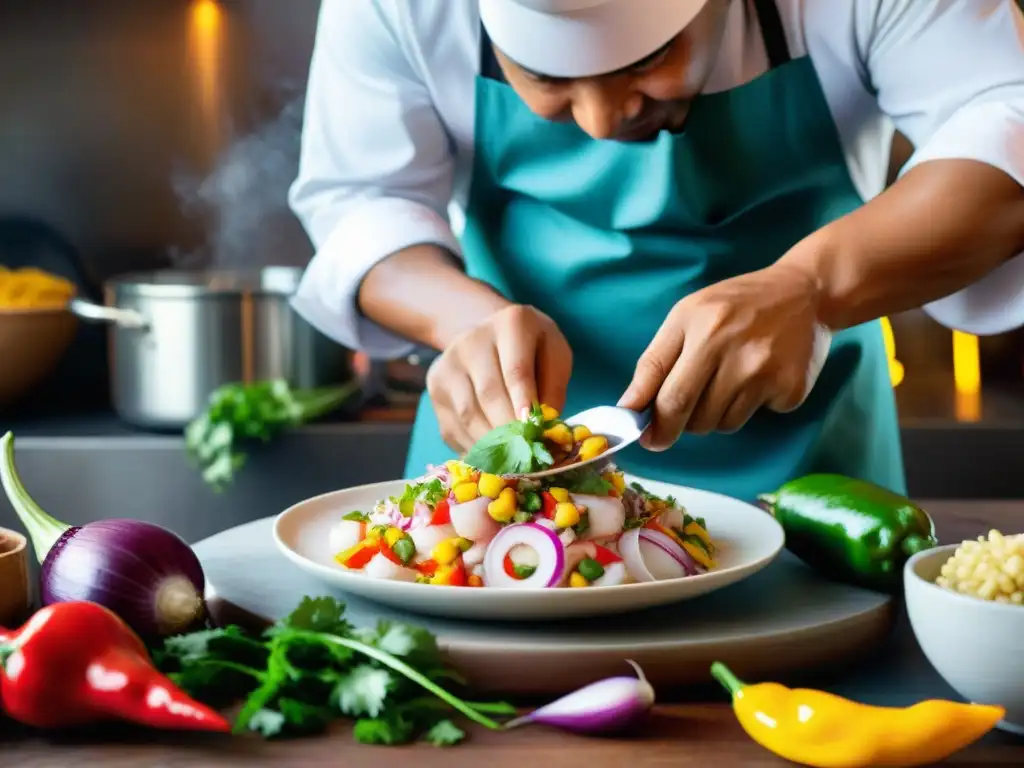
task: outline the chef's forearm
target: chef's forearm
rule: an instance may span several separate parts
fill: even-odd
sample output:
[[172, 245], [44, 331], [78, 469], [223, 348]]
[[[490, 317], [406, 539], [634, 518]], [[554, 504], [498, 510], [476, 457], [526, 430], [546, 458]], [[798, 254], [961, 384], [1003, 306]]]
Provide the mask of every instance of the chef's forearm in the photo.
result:
[[965, 160], [941, 160], [921, 164], [872, 202], [818, 231], [797, 245], [778, 262], [805, 272], [817, 286], [820, 322], [837, 330], [930, 303], [968, 286], [1024, 250], [1024, 189], [1007, 174], [987, 164]]
[[398, 252], [377, 264], [364, 278], [359, 291], [359, 309], [367, 318], [400, 335], [442, 351], [460, 334], [482, 322], [495, 312], [508, 306], [510, 302], [485, 283], [471, 278], [464, 273], [458, 260], [445, 249], [432, 245], [416, 245]]

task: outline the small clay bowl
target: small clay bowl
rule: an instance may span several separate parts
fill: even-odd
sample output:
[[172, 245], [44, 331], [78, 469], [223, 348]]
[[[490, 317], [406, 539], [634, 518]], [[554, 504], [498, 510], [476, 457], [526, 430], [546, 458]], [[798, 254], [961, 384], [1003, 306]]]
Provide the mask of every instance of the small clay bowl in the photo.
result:
[[15, 628], [21, 624], [28, 614], [30, 606], [30, 586], [28, 572], [28, 543], [26, 537], [19, 533], [5, 528], [0, 528], [0, 627]]

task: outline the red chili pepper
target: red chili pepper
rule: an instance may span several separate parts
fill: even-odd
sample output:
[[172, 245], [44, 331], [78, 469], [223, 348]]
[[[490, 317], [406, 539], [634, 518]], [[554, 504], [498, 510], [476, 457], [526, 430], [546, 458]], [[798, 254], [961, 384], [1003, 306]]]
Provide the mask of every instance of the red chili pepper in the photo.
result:
[[595, 554], [593, 559], [602, 566], [605, 567], [612, 563], [621, 562], [622, 558], [617, 555], [611, 550], [600, 545], [595, 544]]
[[0, 630], [0, 708], [16, 721], [39, 729], [78, 726], [109, 720], [122, 720], [160, 729], [230, 732], [230, 724], [215, 711], [189, 698], [154, 667], [141, 640], [118, 616], [102, 606], [87, 601], [53, 604], [35, 613], [18, 631]]
[[438, 502], [433, 511], [430, 522], [431, 525], [440, 525], [450, 523], [450, 504], [447, 498]]
[[553, 519], [558, 501], [547, 491], [541, 491], [542, 505], [543, 503], [541, 514], [548, 519]]

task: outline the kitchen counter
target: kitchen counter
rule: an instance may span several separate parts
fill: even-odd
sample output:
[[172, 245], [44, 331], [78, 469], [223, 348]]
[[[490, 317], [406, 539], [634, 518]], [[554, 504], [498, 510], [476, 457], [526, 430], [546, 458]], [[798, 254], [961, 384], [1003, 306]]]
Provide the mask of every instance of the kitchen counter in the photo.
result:
[[[744, 735], [720, 689], [710, 687], [679, 692], [659, 691], [661, 703], [634, 738], [610, 739], [582, 738], [534, 726], [501, 734], [470, 728], [470, 741], [448, 752], [422, 745], [407, 749], [359, 746], [351, 742], [350, 727], [340, 722], [328, 736], [267, 743], [255, 738], [166, 734], [120, 728], [90, 729], [87, 733], [44, 739], [0, 722], [0, 746], [6, 763], [24, 768], [77, 764], [124, 768], [145, 765], [204, 766], [255, 765], [307, 765], [443, 766], [482, 763], [499, 768], [519, 768], [525, 763], [553, 766], [688, 766], [743, 767], [787, 765]], [[812, 671], [780, 681], [789, 685], [821, 688], [874, 705], [906, 706], [929, 697], [956, 697], [923, 658], [902, 611], [893, 636], [873, 654], [843, 668]], [[1006, 502], [924, 502], [935, 514], [940, 540], [952, 541], [973, 537], [995, 525], [1007, 531], [1024, 530], [1024, 501]], [[1024, 739], [995, 731], [951, 759], [948, 765], [1024, 765]]]

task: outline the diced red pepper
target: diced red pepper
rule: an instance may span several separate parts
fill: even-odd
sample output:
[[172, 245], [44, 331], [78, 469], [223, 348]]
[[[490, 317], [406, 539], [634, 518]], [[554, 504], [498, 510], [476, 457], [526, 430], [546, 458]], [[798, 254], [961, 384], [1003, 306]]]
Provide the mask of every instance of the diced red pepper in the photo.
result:
[[448, 499], [445, 498], [438, 502], [433, 511], [430, 522], [431, 525], [441, 525], [450, 523], [450, 505]]
[[612, 563], [621, 562], [622, 558], [609, 549], [600, 545], [595, 544], [595, 553], [593, 559], [602, 566], [605, 567]]
[[362, 568], [368, 564], [373, 557], [381, 551], [380, 544], [369, 544], [364, 541], [354, 553], [341, 563], [351, 569], [357, 570]]
[[617, 498], [621, 495], [620, 494], [617, 489], [613, 488], [611, 488], [608, 493], [608, 496]]
[[382, 540], [379, 548], [380, 554], [384, 555], [390, 561], [400, 566], [405, 566], [405, 564], [385, 541]]
[[508, 576], [514, 579], [518, 579], [520, 578], [515, 571], [515, 565], [509, 554], [506, 554], [503, 560], [503, 569]]
[[423, 575], [430, 576], [434, 575], [438, 569], [438, 564], [433, 558], [420, 563], [415, 566], [416, 570]]
[[543, 504], [541, 514], [548, 519], [553, 519], [554, 517], [558, 501], [547, 491], [541, 492], [542, 504]]
[[447, 585], [461, 587], [467, 586], [468, 576], [463, 562], [461, 558], [452, 564], [447, 583]]

